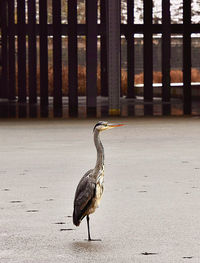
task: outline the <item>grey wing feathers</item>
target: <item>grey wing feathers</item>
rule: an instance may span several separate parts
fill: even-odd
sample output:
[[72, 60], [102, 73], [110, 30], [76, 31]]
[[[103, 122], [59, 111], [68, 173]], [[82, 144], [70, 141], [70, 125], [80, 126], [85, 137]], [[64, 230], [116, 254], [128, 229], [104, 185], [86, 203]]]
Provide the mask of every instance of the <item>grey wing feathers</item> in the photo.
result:
[[91, 201], [94, 196], [95, 192], [95, 182], [89, 176], [89, 175], [92, 171], [93, 170], [89, 170], [82, 178], [79, 183], [76, 190], [74, 202], [73, 222], [73, 223], [78, 226], [85, 215], [84, 214], [88, 207]]

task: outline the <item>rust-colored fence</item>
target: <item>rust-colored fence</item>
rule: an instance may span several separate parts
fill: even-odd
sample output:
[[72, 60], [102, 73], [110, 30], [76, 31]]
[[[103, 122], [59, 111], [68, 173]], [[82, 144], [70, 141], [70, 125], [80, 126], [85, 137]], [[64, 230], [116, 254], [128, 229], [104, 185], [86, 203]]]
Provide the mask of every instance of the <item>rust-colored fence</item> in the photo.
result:
[[[16, 0], [0, 0], [1, 30], [1, 83], [0, 88], [1, 108], [0, 106], [1, 116], [6, 112], [8, 117], [16, 115], [14, 108], [18, 103], [20, 116], [27, 116], [27, 105], [29, 105], [29, 117], [37, 117], [38, 111], [37, 105], [40, 105], [40, 116], [48, 117], [49, 107], [48, 58], [48, 37], [51, 36], [53, 40], [53, 107], [55, 116], [62, 116], [63, 111], [62, 74], [62, 36], [68, 36], [68, 90], [67, 99], [69, 116], [77, 116], [79, 104], [78, 95], [78, 49], [77, 42], [78, 36], [86, 36], [86, 106], [88, 115], [96, 115], [97, 99], [97, 64], [98, 56], [97, 47], [98, 37], [100, 37], [100, 60], [101, 96], [108, 96], [109, 92], [108, 78], [114, 72], [108, 71], [108, 36], [112, 29], [108, 27], [109, 21], [113, 19], [107, 9], [108, 1], [121, 2], [117, 0], [85, 0], [86, 24], [77, 24], [77, 1], [67, 0], [68, 15], [67, 22], [62, 22], [61, 15], [62, 9], [61, 0], [52, 0], [52, 23], [47, 23], [48, 13], [47, 0]], [[144, 103], [147, 103], [147, 110], [149, 115], [148, 105], [153, 101], [153, 34], [162, 34], [162, 90], [161, 94], [162, 100], [162, 115], [170, 115], [170, 101], [171, 97], [170, 78], [170, 46], [171, 34], [179, 34], [183, 36], [183, 114], [191, 114], [192, 97], [191, 92], [191, 33], [200, 33], [200, 25], [191, 23], [191, 0], [183, 0], [183, 24], [171, 24], [170, 15], [170, 0], [162, 0], [162, 24], [152, 24], [152, 1], [144, 0], [144, 24], [134, 24], [134, 0], [127, 0], [127, 23], [120, 26], [120, 34], [126, 38], [127, 44], [127, 98], [135, 98], [134, 67], [134, 34], [143, 34], [144, 50], [143, 55], [144, 61], [144, 89], [143, 93]], [[40, 87], [38, 92], [37, 73], [37, 65], [39, 65]], [[37, 18], [36, 3], [39, 7], [39, 19]], [[98, 8], [100, 8], [100, 16], [98, 19]], [[39, 38], [39, 50], [36, 44]], [[39, 51], [39, 59], [37, 62], [37, 55]]]

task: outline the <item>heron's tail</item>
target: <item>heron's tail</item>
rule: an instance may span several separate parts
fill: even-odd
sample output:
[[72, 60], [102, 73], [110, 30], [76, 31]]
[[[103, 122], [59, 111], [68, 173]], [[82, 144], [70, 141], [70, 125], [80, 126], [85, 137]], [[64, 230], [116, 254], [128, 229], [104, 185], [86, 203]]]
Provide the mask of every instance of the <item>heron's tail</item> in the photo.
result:
[[74, 225], [79, 226], [81, 222], [80, 216], [78, 212], [77, 214], [76, 208], [74, 206], [73, 217], [73, 223]]

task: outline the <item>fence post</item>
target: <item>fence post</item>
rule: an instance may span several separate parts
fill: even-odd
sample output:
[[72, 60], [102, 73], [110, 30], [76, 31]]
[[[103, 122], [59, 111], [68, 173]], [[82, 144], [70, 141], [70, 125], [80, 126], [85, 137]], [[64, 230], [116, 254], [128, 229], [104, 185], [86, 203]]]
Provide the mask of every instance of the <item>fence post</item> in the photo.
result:
[[41, 113], [42, 117], [47, 117], [48, 115], [48, 51], [47, 24], [47, 0], [39, 0], [39, 13], [40, 33], [40, 95]]
[[8, 69], [9, 73], [8, 84], [9, 87], [8, 92], [8, 96], [9, 100], [14, 100], [16, 95], [16, 87], [15, 68], [15, 44], [14, 25], [14, 0], [9, 0], [8, 3], [8, 26], [9, 30], [8, 35], [9, 36], [8, 43], [8, 58], [9, 64]]
[[144, 115], [153, 115], [153, 104], [152, 106], [153, 98], [153, 51], [153, 47], [152, 26], [152, 8], [153, 4], [152, 0], [144, 0], [144, 102], [148, 102], [144, 106]]
[[191, 99], [192, 101], [191, 90], [191, 34], [190, 30], [191, 22], [191, 0], [184, 0], [183, 3], [183, 26], [184, 30], [183, 37], [183, 82], [184, 88], [183, 86], [184, 99], [184, 103], [183, 108], [184, 114], [191, 114], [192, 108], [192, 104]]
[[120, 113], [120, 0], [107, 0], [107, 24], [106, 28], [107, 34], [107, 41], [108, 73], [108, 81], [109, 101], [109, 115], [119, 115]]
[[170, 115], [171, 110], [170, 101], [170, 55], [171, 45], [170, 47], [171, 41], [170, 20], [170, 0], [162, 0], [162, 96], [163, 108], [162, 106], [163, 111], [163, 115]]
[[36, 0], [29, 0], [28, 3], [28, 68], [29, 72], [28, 77], [29, 81], [29, 104], [33, 104], [37, 102], [37, 60], [36, 41]]
[[26, 101], [26, 51], [25, 53], [26, 47], [26, 42], [25, 23], [25, 0], [17, 0], [17, 15], [18, 35], [18, 99], [19, 97], [18, 101], [21, 103], [25, 103]]
[[63, 116], [62, 115], [62, 49], [61, 28], [61, 0], [52, 0], [53, 20], [53, 84], [54, 110], [54, 116], [59, 117]]
[[127, 76], [128, 78], [127, 85], [128, 83], [127, 92], [127, 97], [129, 98], [133, 98], [135, 97], [134, 86], [134, 33], [133, 29], [134, 25], [134, 1], [132, 0], [127, 0], [127, 6], [128, 22], [127, 45], [127, 56], [128, 72]]
[[1, 58], [1, 62], [2, 70], [1, 75], [2, 73], [1, 79], [0, 94], [0, 98], [7, 98], [8, 94], [8, 58], [7, 54], [8, 50], [7, 35], [7, 16], [8, 18], [7, 9], [7, 1], [0, 1], [0, 5], [1, 25], [1, 43], [2, 47], [1, 52], [2, 50]]
[[97, 86], [97, 0], [86, 0], [86, 21], [87, 25], [86, 46], [86, 81], [87, 103], [87, 115], [90, 116], [96, 116], [96, 108]]
[[106, 0], [101, 0], [101, 5], [100, 9], [101, 13], [101, 25], [102, 29], [101, 38], [101, 95], [104, 96], [108, 96], [108, 84], [107, 59], [107, 45], [106, 26]]
[[69, 103], [69, 116], [77, 116], [78, 114], [78, 71], [77, 66], [78, 62], [77, 49], [77, 0], [73, 0], [75, 1], [68, 1], [68, 29], [69, 27], [68, 34], [68, 83]]

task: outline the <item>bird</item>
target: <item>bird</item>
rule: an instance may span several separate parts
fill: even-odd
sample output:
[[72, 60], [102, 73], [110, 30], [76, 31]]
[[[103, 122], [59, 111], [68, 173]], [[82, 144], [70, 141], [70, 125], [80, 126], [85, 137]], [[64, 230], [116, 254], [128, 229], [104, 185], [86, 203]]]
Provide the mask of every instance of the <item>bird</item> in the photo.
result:
[[119, 124], [109, 123], [106, 121], [100, 121], [94, 126], [93, 130], [94, 142], [97, 152], [97, 158], [95, 167], [86, 172], [83, 176], [79, 182], [75, 192], [74, 202], [73, 219], [73, 223], [75, 226], [79, 226], [82, 220], [86, 217], [87, 221], [88, 241], [102, 241], [99, 239], [92, 239], [90, 234], [89, 215], [95, 212], [96, 208], [98, 207], [103, 193], [104, 185], [104, 148], [100, 139], [100, 132], [124, 125], [125, 124]]

